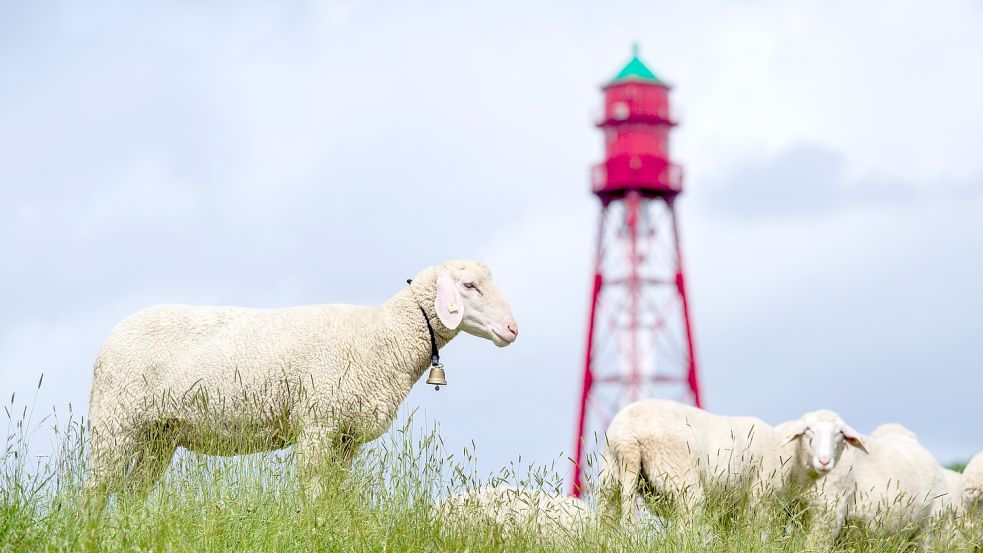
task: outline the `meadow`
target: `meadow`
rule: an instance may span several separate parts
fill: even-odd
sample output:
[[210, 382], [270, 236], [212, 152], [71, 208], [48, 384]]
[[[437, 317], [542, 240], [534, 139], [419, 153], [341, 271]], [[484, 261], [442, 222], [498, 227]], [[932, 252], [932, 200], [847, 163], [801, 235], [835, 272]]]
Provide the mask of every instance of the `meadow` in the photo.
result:
[[[295, 475], [290, 451], [226, 458], [179, 454], [162, 482], [145, 494], [120, 495], [100, 510], [87, 505], [81, 492], [85, 476], [85, 423], [70, 412], [59, 418], [53, 413], [39, 419], [29, 406], [15, 412], [13, 397], [6, 408], [7, 428], [0, 471], [0, 551], [605, 551], [810, 551], [803, 526], [808, 522], [778, 506], [770, 512], [747, 512], [742, 497], [715, 498], [703, 520], [685, 523], [648, 517], [629, 529], [599, 524], [576, 536], [563, 536], [545, 543], [533, 529], [505, 535], [489, 524], [479, 524], [464, 531], [445, 525], [432, 506], [451, 493], [492, 484], [506, 484], [563, 494], [567, 459], [559, 459], [548, 467], [525, 464], [519, 459], [494, 474], [481, 475], [476, 471], [474, 447], [448, 453], [437, 428], [420, 429], [409, 415], [388, 434], [363, 449], [351, 471], [327, 465], [322, 474], [329, 492], [315, 500], [306, 500]], [[856, 528], [847, 530], [835, 550], [874, 552], [919, 550], [920, 545], [903, 535], [892, 535]], [[983, 551], [983, 532], [962, 522], [954, 529], [934, 526], [924, 543], [928, 551]], [[29, 454], [32, 440], [44, 426], [55, 431], [54, 454], [40, 458]], [[592, 459], [592, 477], [597, 473], [596, 459]]]

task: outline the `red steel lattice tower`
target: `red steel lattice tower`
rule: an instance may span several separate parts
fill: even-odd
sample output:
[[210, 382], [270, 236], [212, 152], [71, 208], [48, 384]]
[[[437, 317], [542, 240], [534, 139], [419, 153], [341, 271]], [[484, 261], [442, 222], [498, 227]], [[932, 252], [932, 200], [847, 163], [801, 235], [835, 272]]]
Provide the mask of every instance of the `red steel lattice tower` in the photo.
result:
[[603, 433], [614, 414], [630, 402], [653, 396], [665, 397], [701, 406], [700, 394], [678, 230], [675, 202], [682, 189], [682, 169], [670, 161], [668, 142], [670, 130], [676, 125], [669, 111], [669, 87], [638, 58], [637, 48], [631, 60], [613, 80], [604, 86], [604, 113], [597, 125], [604, 133], [606, 160], [593, 168], [592, 189], [601, 204], [583, 372], [583, 383], [576, 430], [575, 458], [572, 492], [579, 497], [583, 487], [588, 450], [603, 444]]

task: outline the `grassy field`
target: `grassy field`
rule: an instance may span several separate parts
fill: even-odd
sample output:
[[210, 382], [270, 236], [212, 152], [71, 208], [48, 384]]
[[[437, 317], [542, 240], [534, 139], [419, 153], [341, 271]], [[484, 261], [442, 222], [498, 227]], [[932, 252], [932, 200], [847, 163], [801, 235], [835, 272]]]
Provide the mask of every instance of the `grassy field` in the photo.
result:
[[[210, 458], [188, 454], [179, 455], [162, 483], [145, 496], [120, 496], [102, 510], [84, 508], [80, 491], [84, 476], [83, 433], [75, 421], [56, 426], [57, 454], [41, 461], [26, 455], [33, 430], [41, 424], [53, 425], [52, 419], [34, 422], [28, 409], [16, 414], [7, 409], [9, 423], [0, 479], [0, 551], [560, 551], [808, 551], [804, 531], [775, 512], [748, 513], [738, 507], [743, 502], [717, 500], [705, 519], [688, 525], [673, 520], [666, 524], [654, 519], [625, 531], [601, 525], [577, 536], [563, 536], [545, 543], [530, 530], [504, 536], [488, 525], [455, 532], [432, 513], [435, 502], [453, 492], [498, 482], [559, 492], [563, 483], [556, 466], [528, 467], [518, 462], [480, 479], [470, 449], [458, 455], [447, 453], [436, 431], [418, 432], [409, 422], [364, 449], [351, 472], [325, 467], [324, 477], [331, 492], [315, 501], [305, 500], [292, 469], [291, 455], [287, 452], [231, 458]], [[915, 551], [917, 545], [899, 535], [882, 535], [851, 528], [836, 549], [846, 551]], [[931, 551], [983, 551], [983, 536], [978, 532], [933, 529], [929, 544]]]

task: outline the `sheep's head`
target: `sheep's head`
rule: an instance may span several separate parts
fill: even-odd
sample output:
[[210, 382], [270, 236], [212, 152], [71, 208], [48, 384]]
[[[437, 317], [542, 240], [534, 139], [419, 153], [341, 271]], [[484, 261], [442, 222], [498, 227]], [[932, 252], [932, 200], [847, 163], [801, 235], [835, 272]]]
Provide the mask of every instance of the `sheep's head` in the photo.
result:
[[437, 268], [436, 294], [434, 300], [434, 308], [441, 323], [451, 330], [459, 329], [472, 335], [488, 339], [500, 347], [507, 346], [516, 340], [518, 331], [517, 324], [507, 303], [495, 284], [487, 267], [483, 264], [470, 261], [451, 261]]
[[808, 412], [798, 419], [781, 425], [786, 434], [786, 443], [797, 442], [801, 453], [800, 458], [816, 476], [824, 476], [834, 469], [840, 458], [845, 446], [849, 445], [865, 452], [868, 451], [860, 434], [847, 424], [834, 412], [827, 410]]

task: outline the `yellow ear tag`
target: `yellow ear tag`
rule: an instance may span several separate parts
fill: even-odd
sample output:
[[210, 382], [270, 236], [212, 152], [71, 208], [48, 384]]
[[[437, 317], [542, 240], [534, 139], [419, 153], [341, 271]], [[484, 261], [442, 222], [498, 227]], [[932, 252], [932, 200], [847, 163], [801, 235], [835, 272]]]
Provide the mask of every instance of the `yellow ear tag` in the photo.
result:
[[451, 313], [455, 313], [458, 309], [458, 307], [456, 303], [452, 303], [448, 304], [448, 311]]

